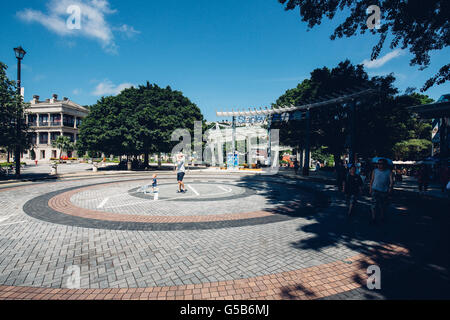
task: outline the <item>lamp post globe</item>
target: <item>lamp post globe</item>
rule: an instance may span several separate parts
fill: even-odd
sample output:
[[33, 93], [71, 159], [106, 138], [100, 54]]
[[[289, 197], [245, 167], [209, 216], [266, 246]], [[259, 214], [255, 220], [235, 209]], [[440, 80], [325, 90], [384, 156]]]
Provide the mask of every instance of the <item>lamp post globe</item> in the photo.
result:
[[26, 51], [20, 46], [16, 48], [14, 48], [14, 51], [17, 59], [20, 60], [22, 60], [24, 57], [26, 53]]

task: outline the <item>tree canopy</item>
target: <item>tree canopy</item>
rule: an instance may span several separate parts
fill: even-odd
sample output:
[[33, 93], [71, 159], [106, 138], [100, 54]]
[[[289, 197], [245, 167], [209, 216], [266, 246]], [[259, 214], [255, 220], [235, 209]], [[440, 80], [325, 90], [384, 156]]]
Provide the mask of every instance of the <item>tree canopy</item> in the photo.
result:
[[106, 154], [134, 156], [154, 152], [169, 152], [177, 142], [171, 142], [171, 134], [178, 128], [188, 129], [192, 136], [195, 121], [199, 121], [203, 119], [200, 109], [179, 91], [173, 90], [169, 87], [162, 88], [155, 84], [151, 85], [147, 82], [146, 86], [133, 87], [123, 90], [118, 96], [103, 97], [94, 105], [90, 107], [90, 112], [81, 125], [77, 149], [81, 152], [89, 151], [102, 152]]
[[[369, 96], [358, 101], [356, 105], [356, 133], [355, 144], [356, 152], [362, 157], [385, 156], [390, 157], [394, 155], [393, 147], [397, 143], [412, 139], [421, 139], [430, 140], [431, 125], [429, 121], [419, 119], [408, 111], [405, 107], [432, 102], [427, 96], [416, 93], [398, 95], [398, 91], [393, 84], [395, 80], [393, 75], [369, 78], [361, 65], [352, 65], [347, 59], [331, 70], [325, 67], [313, 70], [309, 79], [306, 79], [295, 88], [287, 90], [285, 94], [279, 97], [273, 107], [292, 104], [299, 105], [321, 98], [332, 93], [362, 85], [367, 85], [379, 89], [377, 95]], [[311, 110], [311, 144], [312, 148], [324, 147], [327, 153], [333, 154], [337, 160], [349, 146], [349, 106], [345, 104], [339, 104], [329, 105]], [[274, 123], [273, 128], [280, 128], [280, 142], [285, 145], [304, 147], [306, 134], [305, 127], [305, 120]]]
[[[292, 10], [298, 7], [302, 21], [307, 22], [309, 29], [320, 24], [324, 18], [333, 19], [338, 11], [350, 12], [344, 22], [337, 26], [330, 39], [355, 36], [358, 32], [363, 34], [368, 30], [374, 34], [379, 34], [379, 41], [373, 48], [371, 58], [376, 59], [380, 53], [388, 36], [393, 36], [390, 45], [391, 49], [397, 48], [408, 49], [414, 55], [409, 64], [418, 65], [422, 70], [430, 64], [430, 52], [434, 50], [440, 50], [450, 45], [450, 23], [448, 17], [450, 10], [450, 0], [407, 0], [403, 1], [387, 0], [358, 0], [354, 1], [342, 0], [277, 0], [284, 5], [286, 10]], [[424, 91], [436, 84], [442, 84], [450, 79], [450, 64], [442, 66], [436, 75], [426, 81], [422, 89]], [[382, 23], [379, 29], [368, 29], [367, 22], [368, 15], [366, 11], [370, 5], [377, 5], [381, 10]]]
[[[17, 86], [15, 82], [7, 78], [6, 72], [7, 67], [4, 63], [0, 62], [0, 146], [8, 150], [12, 151], [18, 146], [22, 151], [30, 147], [31, 143], [31, 134], [27, 124], [24, 120], [24, 117], [27, 106], [28, 105], [22, 102], [22, 97], [17, 92]], [[17, 128], [17, 120], [20, 119], [20, 128]]]

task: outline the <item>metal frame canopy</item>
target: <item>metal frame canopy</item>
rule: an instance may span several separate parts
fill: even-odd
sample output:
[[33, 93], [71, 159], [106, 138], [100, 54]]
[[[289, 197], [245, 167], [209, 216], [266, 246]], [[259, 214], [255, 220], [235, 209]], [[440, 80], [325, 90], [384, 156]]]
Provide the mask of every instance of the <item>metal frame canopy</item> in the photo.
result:
[[416, 113], [422, 118], [427, 119], [439, 119], [439, 136], [440, 152], [439, 152], [441, 160], [445, 160], [450, 154], [450, 148], [449, 144], [450, 140], [449, 133], [450, 103], [449, 98], [450, 94], [447, 94], [440, 98], [443, 100], [438, 102], [422, 105], [406, 107], [410, 111]]
[[347, 91], [341, 92], [327, 96], [320, 100], [316, 102], [306, 104], [299, 106], [286, 106], [272, 109], [268, 109], [268, 107], [251, 110], [247, 111], [216, 111], [216, 116], [227, 117], [246, 116], [265, 115], [269, 115], [278, 114], [300, 110], [308, 110], [330, 104], [339, 103], [354, 99], [361, 96], [370, 94], [374, 93], [377, 89], [369, 88], [357, 88], [360, 90], [355, 92]]
[[428, 104], [408, 107], [407, 109], [412, 112], [417, 113], [423, 118], [431, 119], [434, 118], [445, 118], [450, 117], [450, 101], [442, 101], [444, 102], [439, 102]]

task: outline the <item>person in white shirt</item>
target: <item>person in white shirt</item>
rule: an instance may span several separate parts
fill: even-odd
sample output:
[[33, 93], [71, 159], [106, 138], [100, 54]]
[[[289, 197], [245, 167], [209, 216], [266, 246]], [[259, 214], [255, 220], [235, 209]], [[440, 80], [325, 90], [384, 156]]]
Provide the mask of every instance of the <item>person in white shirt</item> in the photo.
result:
[[383, 221], [386, 213], [389, 202], [389, 197], [392, 193], [394, 181], [392, 171], [387, 168], [387, 160], [382, 158], [378, 162], [378, 167], [373, 170], [371, 178], [369, 187], [369, 191], [372, 196], [372, 218], [371, 222], [373, 225], [376, 221], [376, 216], [378, 210], [382, 221]]
[[176, 159], [176, 166], [173, 168], [176, 168], [177, 173], [177, 177], [178, 187], [177, 193], [185, 193], [187, 190], [185, 188], [183, 180], [185, 173], [185, 157], [181, 152], [177, 154]]

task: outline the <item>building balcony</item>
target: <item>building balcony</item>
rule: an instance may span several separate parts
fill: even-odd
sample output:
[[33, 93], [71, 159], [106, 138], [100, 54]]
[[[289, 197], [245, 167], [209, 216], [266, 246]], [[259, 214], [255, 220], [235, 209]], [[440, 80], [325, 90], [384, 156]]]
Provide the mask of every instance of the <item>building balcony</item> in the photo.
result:
[[49, 122], [47, 121], [39, 121], [39, 126], [43, 126], [44, 127], [49, 126]]
[[56, 127], [61, 126], [61, 124], [62, 126], [61, 121], [52, 121], [50, 124], [51, 126]]

